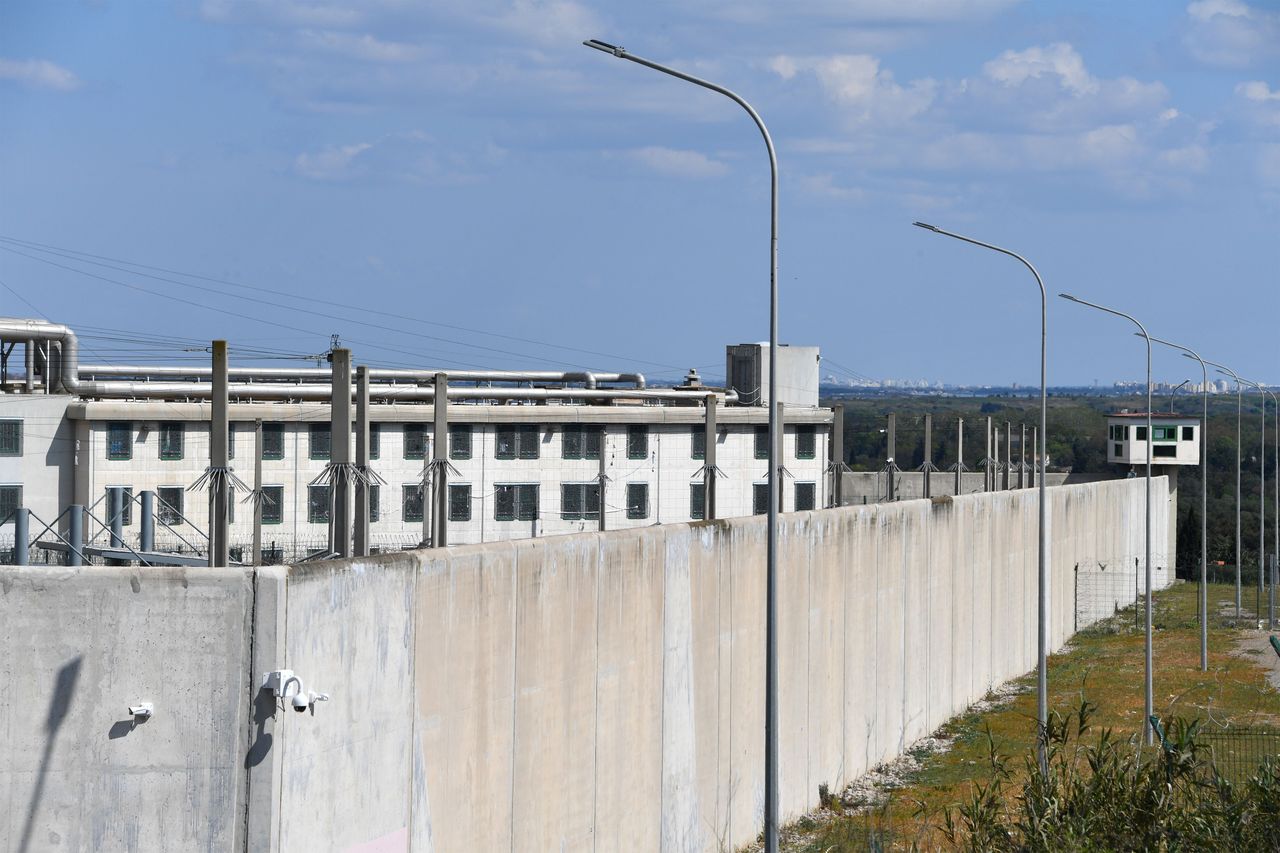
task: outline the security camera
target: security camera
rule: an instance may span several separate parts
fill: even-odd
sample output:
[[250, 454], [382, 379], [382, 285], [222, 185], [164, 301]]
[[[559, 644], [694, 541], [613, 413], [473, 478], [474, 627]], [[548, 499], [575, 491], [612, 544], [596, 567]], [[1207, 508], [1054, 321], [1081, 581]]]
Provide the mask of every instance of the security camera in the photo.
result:
[[300, 692], [294, 694], [291, 700], [291, 704], [294, 710], [300, 713], [306, 711], [310, 706], [310, 697]]

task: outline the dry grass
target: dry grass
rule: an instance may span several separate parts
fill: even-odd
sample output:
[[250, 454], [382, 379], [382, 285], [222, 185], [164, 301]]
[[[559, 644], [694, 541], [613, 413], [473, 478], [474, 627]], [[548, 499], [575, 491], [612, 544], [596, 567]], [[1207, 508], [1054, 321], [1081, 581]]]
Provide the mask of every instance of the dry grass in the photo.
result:
[[[991, 706], [953, 719], [937, 734], [952, 745], [946, 751], [920, 756], [882, 806], [869, 811], [847, 808], [835, 797], [830, 807], [798, 823], [783, 848], [803, 853], [869, 849], [907, 849], [914, 843], [927, 850], [943, 846], [938, 824], [942, 810], [968, 798], [975, 786], [991, 779], [991, 750], [1014, 757], [1030, 754], [1035, 741], [1033, 677], [1021, 679], [1022, 691]], [[1220, 617], [1210, 616], [1208, 672], [1200, 671], [1196, 584], [1183, 583], [1157, 594], [1154, 620], [1155, 710], [1162, 718], [1202, 719], [1208, 725], [1280, 725], [1280, 692], [1267, 680], [1269, 661], [1257, 654], [1241, 653], [1242, 642], [1256, 638], [1260, 632], [1234, 628]], [[1143, 634], [1133, 629], [1133, 611], [1079, 633], [1066, 650], [1050, 659], [1050, 707], [1068, 711], [1086, 697], [1099, 707], [1093, 725], [1112, 728], [1121, 736], [1140, 734], [1143, 723]], [[1234, 589], [1227, 585], [1209, 585], [1209, 613], [1218, 614], [1220, 602], [1233, 601]]]

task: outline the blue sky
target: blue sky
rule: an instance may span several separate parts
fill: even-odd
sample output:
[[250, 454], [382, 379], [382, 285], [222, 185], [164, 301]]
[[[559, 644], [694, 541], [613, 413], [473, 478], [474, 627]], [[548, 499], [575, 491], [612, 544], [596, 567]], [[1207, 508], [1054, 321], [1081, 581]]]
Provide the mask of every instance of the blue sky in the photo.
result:
[[[1275, 353], [1280, 199], [1280, 3], [1212, 0], [1185, 3], [998, 0], [666, 0], [630, 5], [567, 0], [369, 0], [347, 3], [247, 0], [147, 3], [8, 0], [0, 10], [0, 267], [2, 314], [46, 316], [97, 332], [87, 348], [110, 360], [181, 355], [182, 345], [224, 336], [243, 352], [319, 353], [338, 332], [363, 363], [486, 367], [560, 365], [675, 375], [690, 366], [721, 375], [724, 344], [767, 337], [768, 172], [763, 147], [747, 116], [725, 98], [580, 46], [594, 36], [727, 85], [752, 101], [771, 128], [781, 159], [781, 330], [784, 341], [822, 346], [831, 373], [972, 383], [1036, 382], [1039, 294], [1015, 261], [909, 227], [918, 218], [1019, 250], [1037, 264], [1050, 287], [1137, 313], [1157, 335], [1183, 341], [1261, 381], [1280, 382]], [[1122, 321], [1054, 299], [1050, 307], [1050, 384], [1141, 378], [1144, 351]], [[1178, 381], [1191, 375], [1183, 358], [1157, 353], [1156, 377]], [[107, 329], [167, 338], [159, 349], [135, 352]]]

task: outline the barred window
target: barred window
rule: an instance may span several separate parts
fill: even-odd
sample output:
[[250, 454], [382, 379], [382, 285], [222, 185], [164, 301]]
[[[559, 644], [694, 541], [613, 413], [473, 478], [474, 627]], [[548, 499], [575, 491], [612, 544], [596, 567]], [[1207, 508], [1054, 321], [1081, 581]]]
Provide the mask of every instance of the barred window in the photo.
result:
[[816, 507], [816, 484], [813, 482], [799, 482], [795, 484], [794, 501], [794, 510], [799, 511], [814, 510]]
[[423, 488], [421, 484], [404, 484], [402, 488], [402, 521], [407, 522], [420, 522], [424, 520], [424, 511]]
[[627, 459], [636, 460], [648, 459], [649, 430], [647, 425], [629, 425], [627, 436]]
[[367, 487], [369, 514], [369, 520], [371, 524], [380, 520], [380, 486], [377, 484], [372, 484]]
[[180, 422], [161, 422], [159, 426], [159, 454], [161, 460], [179, 460], [183, 459], [184, 443], [184, 424]]
[[562, 494], [561, 517], [566, 520], [598, 519], [600, 510], [599, 489], [599, 482], [562, 484]]
[[448, 488], [449, 510], [449, 520], [456, 522], [469, 522], [472, 516], [471, 499], [471, 486], [467, 484], [450, 484]]
[[228, 459], [234, 459], [235, 457], [236, 431], [234, 422], [228, 422]]
[[537, 425], [510, 425], [497, 428], [495, 447], [495, 459], [539, 459], [539, 430]]
[[22, 456], [22, 419], [0, 419], [0, 456]]
[[107, 459], [116, 461], [128, 460], [132, 459], [132, 441], [133, 437], [132, 422], [112, 422], [108, 424]]
[[704, 482], [696, 482], [690, 484], [690, 518], [693, 520], [705, 520], [706, 490]]
[[1147, 440], [1147, 428], [1144, 426], [1135, 426], [1135, 439], [1140, 442]]
[[16, 485], [0, 485], [0, 524], [5, 524], [10, 522], [17, 508], [22, 507], [23, 495], [23, 486]]
[[705, 426], [701, 425], [693, 425], [691, 428], [691, 459], [701, 460], [705, 459], [706, 453], [706, 437]]
[[769, 505], [769, 487], [767, 483], [758, 483], [753, 485], [753, 514], [767, 514]]
[[314, 423], [309, 425], [309, 458], [315, 460], [329, 460], [331, 455], [331, 426], [327, 423]]
[[539, 489], [538, 484], [498, 484], [495, 489], [494, 517], [496, 521], [533, 520], [538, 517]]
[[326, 484], [308, 485], [308, 522], [313, 523], [328, 523], [330, 516], [330, 486]]
[[284, 489], [283, 485], [268, 485], [262, 487], [261, 503], [262, 519], [262, 524], [281, 524], [283, 519]]
[[601, 454], [603, 428], [599, 425], [566, 424], [562, 432], [562, 456], [566, 459], [599, 459]]
[[162, 486], [157, 489], [157, 504], [156, 509], [157, 519], [160, 523], [170, 526], [175, 526], [182, 523], [184, 510], [184, 489], [180, 486]]
[[452, 460], [468, 460], [472, 458], [472, 425], [468, 424], [449, 425], [449, 455]]
[[796, 427], [795, 434], [796, 449], [795, 454], [797, 459], [805, 459], [810, 460], [816, 458], [816, 431], [814, 425], [801, 425]]
[[282, 460], [284, 456], [284, 428], [282, 423], [263, 423], [262, 428], [262, 460]]
[[626, 489], [626, 511], [628, 519], [644, 519], [649, 517], [648, 498], [648, 483], [628, 483]]
[[404, 445], [403, 452], [403, 458], [407, 460], [422, 460], [426, 458], [428, 449], [428, 441], [426, 433], [425, 424], [405, 424], [403, 428]]
[[370, 423], [368, 426], [369, 434], [368, 439], [369, 459], [376, 460], [380, 458], [380, 453], [381, 423]]
[[[123, 526], [131, 526], [132, 518], [133, 491], [131, 487], [121, 487], [121, 522]], [[108, 486], [105, 491], [105, 496], [102, 506], [102, 517], [106, 519], [107, 525], [111, 526], [111, 491], [114, 486]]]
[[754, 457], [757, 459], [769, 459], [769, 438], [767, 425], [756, 425], [754, 433]]

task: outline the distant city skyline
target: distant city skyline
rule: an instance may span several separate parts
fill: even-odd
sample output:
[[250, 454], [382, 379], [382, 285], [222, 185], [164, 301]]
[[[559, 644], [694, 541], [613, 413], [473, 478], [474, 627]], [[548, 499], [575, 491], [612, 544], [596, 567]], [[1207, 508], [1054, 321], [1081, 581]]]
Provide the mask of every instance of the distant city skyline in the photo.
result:
[[[706, 92], [580, 46], [581, 39], [599, 37], [737, 89], [757, 107], [777, 140], [781, 170], [780, 338], [821, 349], [858, 378], [926, 376], [953, 383], [1038, 382], [1038, 292], [1017, 262], [911, 228], [919, 218], [1017, 250], [1035, 262], [1049, 286], [1136, 313], [1156, 335], [1189, 344], [1257, 381], [1280, 383], [1269, 341], [1280, 304], [1274, 224], [1280, 203], [1280, 8], [1259, 1], [931, 0], [772, 3], [714, 0], [623, 5], [585, 0], [442, 0], [436, 3], [222, 0], [162, 4], [11, 0], [0, 14], [0, 314], [45, 317], [83, 329], [88, 359], [193, 359], [203, 341], [230, 338], [235, 355], [277, 360], [324, 352], [336, 332], [364, 364], [446, 367], [551, 367], [721, 373], [725, 344], [766, 338], [768, 178], [760, 136], [735, 106]], [[1122, 321], [1050, 300], [1049, 384], [1090, 385], [1095, 377], [1143, 375], [1146, 351]], [[1176, 351], [1155, 353], [1157, 375], [1185, 369]]]

